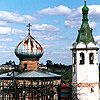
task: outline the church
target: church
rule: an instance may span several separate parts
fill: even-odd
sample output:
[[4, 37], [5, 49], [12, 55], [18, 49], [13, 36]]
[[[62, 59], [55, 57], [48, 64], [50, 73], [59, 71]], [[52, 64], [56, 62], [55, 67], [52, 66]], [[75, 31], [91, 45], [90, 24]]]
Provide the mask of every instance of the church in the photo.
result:
[[43, 48], [31, 35], [30, 29], [31, 25], [29, 24], [28, 23], [29, 30], [28, 28], [28, 33], [27, 37], [18, 44], [15, 49], [15, 53], [16, 55], [19, 59], [19, 68], [13, 70], [13, 71], [6, 73], [0, 75], [0, 100], [61, 100], [60, 97], [60, 91], [61, 79], [61, 75], [58, 75], [50, 72], [39, 70], [39, 60], [42, 56], [44, 52]]
[[95, 41], [94, 40], [94, 36], [93, 38], [92, 31], [94, 29], [90, 28], [88, 21], [88, 13], [89, 9], [86, 4], [86, 0], [82, 9], [82, 13], [83, 15], [81, 28], [78, 31], [78, 35], [76, 40], [73, 44], [71, 49], [72, 51], [72, 57], [73, 65], [72, 63], [73, 68], [72, 75], [72, 94], [73, 100], [100, 100], [99, 95], [99, 70], [98, 66], [99, 68], [98, 59], [98, 53], [99, 47]]

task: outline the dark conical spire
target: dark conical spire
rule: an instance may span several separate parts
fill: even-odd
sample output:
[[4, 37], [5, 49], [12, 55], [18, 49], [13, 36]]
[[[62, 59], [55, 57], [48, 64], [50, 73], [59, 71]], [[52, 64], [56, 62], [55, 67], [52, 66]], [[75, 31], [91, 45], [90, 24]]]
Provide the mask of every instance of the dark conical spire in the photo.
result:
[[80, 28], [78, 36], [76, 40], [77, 44], [81, 42], [85, 43], [86, 45], [91, 42], [94, 43], [95, 43], [92, 33], [92, 27], [91, 29], [88, 23], [88, 13], [89, 9], [86, 4], [86, 0], [84, 2], [84, 7], [82, 8], [82, 12], [83, 16], [81, 28]]

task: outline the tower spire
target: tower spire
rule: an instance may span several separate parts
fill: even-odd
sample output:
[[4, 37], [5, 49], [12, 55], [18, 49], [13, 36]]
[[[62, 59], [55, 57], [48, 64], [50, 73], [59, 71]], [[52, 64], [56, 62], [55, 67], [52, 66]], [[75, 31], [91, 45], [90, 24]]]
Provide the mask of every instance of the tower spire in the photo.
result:
[[91, 42], [94, 43], [95, 43], [92, 33], [92, 28], [90, 28], [88, 21], [88, 14], [89, 8], [87, 7], [86, 0], [84, 0], [84, 5], [82, 9], [82, 13], [83, 15], [81, 29], [80, 27], [78, 36], [76, 40], [77, 44], [81, 42], [85, 43], [86, 45]]
[[86, 6], [86, 2], [88, 1], [84, 0]]
[[88, 21], [88, 13], [89, 9], [86, 4], [86, 0], [84, 0], [84, 7], [82, 9], [83, 18], [82, 21]]
[[28, 33], [30, 36], [30, 33], [32, 25], [30, 23], [25, 27], [28, 27]]

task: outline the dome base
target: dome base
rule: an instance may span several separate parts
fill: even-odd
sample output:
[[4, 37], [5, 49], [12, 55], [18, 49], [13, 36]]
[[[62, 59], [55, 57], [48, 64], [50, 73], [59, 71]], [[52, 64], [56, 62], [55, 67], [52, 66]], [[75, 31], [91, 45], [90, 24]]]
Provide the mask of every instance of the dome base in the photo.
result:
[[38, 60], [34, 59], [29, 59], [31, 60], [21, 60], [20, 63], [21, 68], [20, 66], [21, 70], [22, 71], [26, 70], [30, 71], [32, 71], [36, 70], [34, 71], [38, 70]]

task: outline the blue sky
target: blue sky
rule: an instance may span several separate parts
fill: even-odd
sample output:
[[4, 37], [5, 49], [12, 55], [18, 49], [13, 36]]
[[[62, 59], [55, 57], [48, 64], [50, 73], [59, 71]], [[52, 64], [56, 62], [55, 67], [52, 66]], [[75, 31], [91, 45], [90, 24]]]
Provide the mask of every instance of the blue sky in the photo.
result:
[[[44, 50], [44, 54], [42, 58], [40, 59], [40, 63], [45, 63], [47, 59], [48, 60], [52, 60], [53, 62], [54, 63], [71, 64], [71, 53], [70, 48], [72, 44], [76, 39], [78, 33], [78, 29], [80, 28], [82, 18], [81, 9], [84, 4], [84, 0], [0, 0], [0, 64], [7, 62], [5, 61], [14, 60], [18, 65], [19, 61], [15, 54], [14, 55], [14, 50], [17, 44], [27, 36], [27, 29], [26, 25], [30, 23], [32, 24], [31, 35], [43, 46]], [[98, 43], [100, 46], [100, 28], [99, 30], [100, 22], [100, 0], [87, 0], [87, 4], [90, 10], [89, 11], [89, 21], [90, 25], [93, 29], [93, 35], [95, 39]], [[100, 50], [99, 52], [99, 56], [100, 56]], [[99, 57], [99, 62], [100, 62], [100, 58]]]

